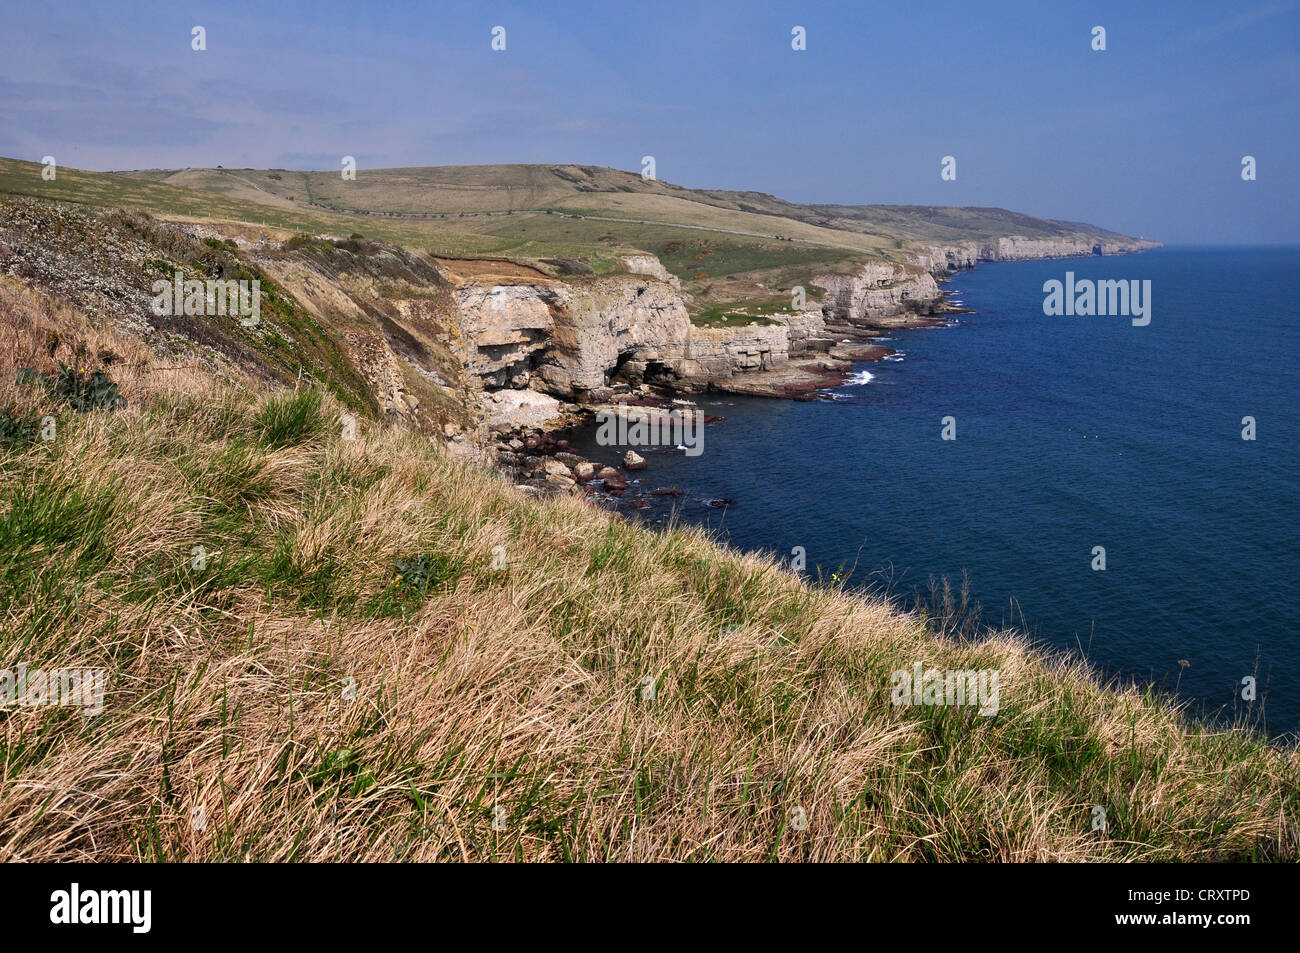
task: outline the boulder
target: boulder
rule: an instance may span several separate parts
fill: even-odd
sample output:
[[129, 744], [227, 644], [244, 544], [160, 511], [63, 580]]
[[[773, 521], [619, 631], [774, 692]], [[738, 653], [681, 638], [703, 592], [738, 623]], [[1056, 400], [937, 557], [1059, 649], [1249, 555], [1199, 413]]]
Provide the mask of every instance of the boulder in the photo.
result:
[[488, 411], [488, 427], [498, 432], [530, 427], [540, 427], [562, 413], [562, 406], [555, 397], [532, 390], [498, 390], [484, 392], [484, 403]]
[[647, 463], [645, 459], [633, 450], [628, 449], [624, 456], [624, 467], [629, 470], [638, 470], [647, 468]]
[[625, 489], [628, 484], [626, 479], [616, 470], [610, 467], [604, 467], [596, 474], [596, 478], [602, 480], [608, 489]]

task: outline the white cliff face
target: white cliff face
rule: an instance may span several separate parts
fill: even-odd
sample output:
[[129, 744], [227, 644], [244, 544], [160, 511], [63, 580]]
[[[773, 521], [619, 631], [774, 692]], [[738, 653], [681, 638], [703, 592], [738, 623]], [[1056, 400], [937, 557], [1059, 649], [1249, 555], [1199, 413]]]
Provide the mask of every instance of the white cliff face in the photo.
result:
[[965, 242], [952, 245], [943, 245], [923, 246], [915, 250], [911, 257], [916, 264], [933, 274], [941, 274], [974, 268], [978, 262], [992, 260], [988, 257], [990, 244], [978, 242]]
[[886, 318], [909, 313], [932, 314], [942, 297], [931, 273], [918, 265], [881, 261], [865, 263], [857, 272], [850, 275], [822, 275], [813, 280], [828, 290], [822, 303], [826, 317], [854, 324], [860, 323], [869, 324], [874, 319]]
[[1121, 254], [1156, 247], [1157, 243], [1134, 240], [1109, 240], [1084, 237], [1076, 239], [1032, 239], [1014, 236], [997, 239], [995, 260], [1015, 260]]
[[827, 322], [872, 327], [908, 322], [911, 316], [934, 314], [943, 303], [935, 278], [986, 261], [1121, 253], [1155, 245], [1137, 240], [1094, 246], [1086, 236], [1046, 240], [1013, 237], [915, 248], [910, 262], [870, 261], [848, 275], [818, 275], [813, 281], [828, 290], [821, 303], [806, 310], [767, 316], [772, 323], [725, 327], [694, 327], [677, 284], [654, 256], [624, 256], [631, 275], [570, 279], [477, 276], [454, 290], [469, 369], [483, 381], [488, 419], [495, 429], [538, 425], [557, 416], [561, 400], [595, 403], [609, 400], [612, 382], [675, 381], [688, 388], [731, 381], [731, 386], [753, 387], [756, 379], [741, 382], [735, 378], [759, 371], [779, 370], [793, 358], [830, 349], [837, 335], [827, 331]]
[[533, 419], [541, 408], [500, 400], [501, 390], [528, 388], [568, 400], [602, 399], [614, 373], [633, 383], [656, 378], [693, 379], [699, 383], [724, 380], [740, 373], [778, 368], [789, 361], [792, 338], [796, 354], [808, 350], [810, 340], [825, 333], [824, 319], [817, 310], [774, 316], [778, 324], [711, 328], [693, 327], [681, 294], [661, 281], [641, 276], [616, 276], [567, 282], [547, 278], [466, 284], [456, 291], [470, 368], [483, 380], [493, 425], [513, 417]]
[[467, 285], [455, 292], [472, 368], [488, 388], [531, 387], [573, 400], [585, 392], [606, 386], [608, 375], [626, 361], [656, 363], [666, 370], [674, 370], [684, 357], [690, 323], [684, 302], [676, 291], [655, 279], [621, 276], [571, 282], [546, 279]]
[[738, 327], [691, 327], [687, 357], [681, 366], [682, 376], [715, 380], [729, 377], [736, 373], [773, 369], [786, 363], [789, 358], [789, 332], [784, 325], [749, 325]]
[[788, 352], [791, 357], [801, 356], [811, 351], [827, 350], [834, 340], [827, 336], [824, 314], [819, 310], [805, 310], [791, 313], [775, 313], [769, 316], [786, 327], [788, 335]]
[[684, 301], [676, 291], [659, 281], [645, 278], [611, 277], [573, 283], [564, 306], [556, 311], [553, 341], [539, 364], [538, 375], [551, 393], [570, 398], [606, 386], [609, 374], [627, 361], [656, 366], [665, 371], [674, 370], [685, 355], [690, 322]]
[[1018, 236], [1007, 236], [1003, 238], [924, 246], [920, 246], [913, 251], [911, 257], [916, 264], [934, 274], [941, 275], [955, 271], [973, 268], [980, 262], [1006, 261], [1127, 254], [1159, 247], [1159, 243], [1138, 239], [1099, 237], [1082, 234], [1077, 236], [1041, 239]]
[[550, 346], [554, 328], [554, 314], [570, 296], [567, 288], [562, 282], [537, 280], [483, 285], [470, 283], [458, 289], [455, 295], [465, 339], [468, 364], [471, 372], [481, 377], [487, 387], [525, 387], [529, 382], [535, 356]]

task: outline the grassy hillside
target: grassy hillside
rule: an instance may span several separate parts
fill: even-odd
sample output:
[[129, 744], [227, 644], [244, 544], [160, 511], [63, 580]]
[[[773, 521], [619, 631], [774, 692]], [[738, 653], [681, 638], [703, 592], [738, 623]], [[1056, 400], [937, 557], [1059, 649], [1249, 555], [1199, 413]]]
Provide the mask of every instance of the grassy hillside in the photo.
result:
[[175, 221], [228, 223], [247, 227], [253, 235], [263, 234], [282, 239], [300, 233], [346, 236], [357, 233], [448, 258], [490, 256], [529, 258], [532, 250], [539, 257], [591, 257], [589, 264], [598, 274], [614, 270], [617, 253], [639, 250], [635, 246], [624, 249], [556, 241], [534, 249], [526, 237], [479, 234], [470, 229], [439, 221], [339, 214], [308, 206], [299, 206], [265, 194], [237, 192], [227, 195], [129, 176], [60, 168], [54, 181], [43, 180], [39, 164], [0, 157], [0, 194], [26, 196], [107, 208], [137, 210]]
[[317, 205], [340, 211], [366, 211], [393, 214], [453, 214], [507, 211], [566, 210], [582, 214], [698, 225], [815, 241], [858, 250], [888, 250], [896, 240], [945, 242], [1013, 235], [1042, 238], [1084, 234], [1115, 238], [1117, 233], [1085, 224], [1042, 219], [1001, 209], [933, 206], [861, 206], [793, 203], [765, 193], [687, 188], [623, 170], [577, 165], [483, 165], [358, 170], [356, 180], [344, 180], [338, 171], [219, 169], [147, 170], [123, 175], [248, 199]]
[[[914, 243], [947, 243], [1004, 237], [1085, 239], [1088, 244], [1125, 237], [1082, 223], [1047, 220], [996, 208], [905, 206], [800, 205], [765, 193], [686, 188], [626, 171], [580, 165], [496, 165], [357, 170], [356, 180], [344, 180], [338, 172], [236, 169], [153, 170], [123, 174], [144, 181], [208, 190], [232, 199], [275, 202], [288, 208], [307, 208], [411, 222], [433, 222], [461, 233], [499, 240], [496, 252], [534, 261], [558, 253], [547, 249], [563, 245], [563, 256], [585, 261], [608, 261], [633, 248], [657, 254], [690, 292], [717, 304], [720, 297], [751, 296], [804, 279], [813, 264], [821, 271], [847, 271], [868, 258], [899, 259]], [[727, 275], [740, 279], [723, 294], [712, 282]], [[591, 250], [609, 249], [609, 259]], [[674, 252], [689, 247], [688, 259]]]
[[[766, 558], [723, 550], [697, 530], [644, 531], [571, 497], [539, 502], [407, 428], [379, 426], [364, 409], [352, 433], [339, 400], [305, 387], [271, 391], [254, 379], [240, 392], [183, 355], [167, 360], [65, 304], [4, 278], [0, 291], [0, 393], [0, 627], [5, 663], [107, 669], [103, 713], [19, 706], [0, 711], [0, 860], [1294, 860], [1300, 857], [1300, 762], [1294, 749], [1272, 749], [1244, 730], [1214, 732], [1186, 723], [1158, 697], [1101, 687], [1081, 665], [1039, 655], [1009, 632], [970, 642], [942, 634], [940, 625], [784, 571]], [[890, 673], [913, 666], [999, 671], [999, 711], [891, 704]], [[21, 361], [52, 372], [57, 362], [106, 369], [120, 383], [126, 407], [76, 412], [65, 399], [15, 375]], [[45, 416], [57, 422], [54, 440], [40, 439]]]
[[121, 174], [137, 178], [223, 192], [233, 192], [251, 187], [280, 197], [292, 197], [292, 201], [394, 212], [449, 213], [544, 209], [583, 194], [629, 194], [692, 200], [692, 190], [658, 180], [646, 180], [636, 173], [593, 166], [505, 165], [449, 166], [358, 170], [355, 181], [343, 181], [340, 170], [312, 171], [233, 169], [146, 170]]
[[0, 159], [0, 191], [107, 207], [145, 210], [170, 219], [232, 224], [284, 238], [299, 232], [345, 237], [356, 232], [445, 259], [503, 258], [553, 274], [568, 261], [602, 276], [624, 270], [624, 255], [652, 253], [682, 282], [695, 310], [766, 296], [799, 283], [808, 288], [814, 274], [851, 272], [867, 259], [904, 259], [912, 244], [1002, 237], [1114, 239], [1115, 233], [1076, 223], [1049, 221], [999, 209], [937, 207], [798, 205], [764, 193], [690, 189], [620, 170], [578, 165], [513, 165], [359, 169], [355, 180], [344, 180], [339, 171], [196, 169], [95, 173], [62, 168], [53, 183], [41, 179], [39, 164]]

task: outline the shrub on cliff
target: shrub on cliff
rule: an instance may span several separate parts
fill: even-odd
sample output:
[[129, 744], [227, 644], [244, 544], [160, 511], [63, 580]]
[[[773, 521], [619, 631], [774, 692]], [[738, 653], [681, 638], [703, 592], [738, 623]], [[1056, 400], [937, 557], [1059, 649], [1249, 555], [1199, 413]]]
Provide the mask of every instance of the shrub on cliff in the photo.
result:
[[18, 373], [19, 384], [38, 384], [51, 396], [67, 404], [81, 414], [94, 410], [116, 410], [126, 406], [126, 399], [119, 394], [117, 385], [101, 368], [90, 372], [60, 364], [54, 373], [43, 373], [31, 368], [21, 368]]
[[38, 421], [33, 413], [20, 411], [15, 408], [0, 409], [0, 448], [11, 449], [26, 446], [35, 441], [38, 431]]

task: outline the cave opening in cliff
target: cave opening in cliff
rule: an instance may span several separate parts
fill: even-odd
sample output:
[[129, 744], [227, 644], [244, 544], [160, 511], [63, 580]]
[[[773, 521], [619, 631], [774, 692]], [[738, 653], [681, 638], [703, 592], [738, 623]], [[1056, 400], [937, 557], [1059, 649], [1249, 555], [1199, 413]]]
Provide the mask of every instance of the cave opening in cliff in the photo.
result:
[[670, 368], [665, 363], [655, 360], [650, 360], [646, 362], [646, 368], [644, 374], [644, 379], [649, 382], [656, 382], [668, 380], [673, 376]]
[[626, 379], [630, 372], [636, 369], [635, 364], [632, 369], [627, 366], [634, 352], [631, 350], [627, 350], [618, 353], [614, 367], [608, 372], [608, 380]]

